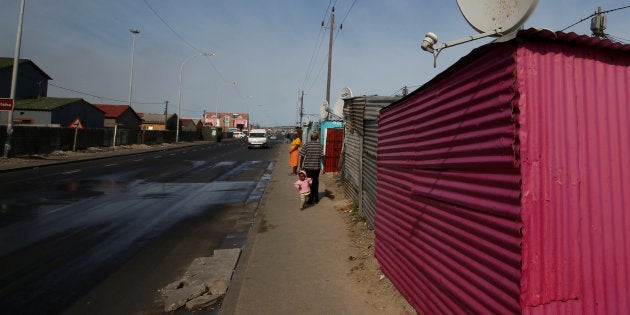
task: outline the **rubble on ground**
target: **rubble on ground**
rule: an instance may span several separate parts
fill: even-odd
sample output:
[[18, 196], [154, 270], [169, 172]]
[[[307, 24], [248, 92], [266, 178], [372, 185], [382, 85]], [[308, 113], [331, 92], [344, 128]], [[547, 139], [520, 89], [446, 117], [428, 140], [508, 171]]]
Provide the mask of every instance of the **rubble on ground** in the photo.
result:
[[164, 288], [160, 290], [164, 298], [164, 312], [173, 312], [178, 309], [185, 306], [189, 311], [201, 310], [213, 306], [224, 296], [226, 292], [241, 251], [240, 247], [232, 249], [225, 249], [215, 250], [212, 257], [200, 257], [195, 259], [188, 268], [182, 278], [168, 285]]

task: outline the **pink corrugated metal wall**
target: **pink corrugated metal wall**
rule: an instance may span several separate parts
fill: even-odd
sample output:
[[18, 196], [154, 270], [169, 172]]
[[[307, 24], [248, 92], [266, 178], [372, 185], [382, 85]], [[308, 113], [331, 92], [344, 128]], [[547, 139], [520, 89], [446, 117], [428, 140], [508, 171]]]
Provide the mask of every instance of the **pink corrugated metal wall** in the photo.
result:
[[519, 32], [515, 40], [479, 48], [406, 98], [382, 110], [379, 124], [376, 231], [376, 255], [384, 272], [420, 313], [447, 314], [630, 314], [630, 65], [630, 47], [572, 33], [527, 30]]
[[[524, 227], [523, 236], [523, 269], [521, 301], [524, 314], [630, 314], [630, 81], [630, 52], [601, 49], [591, 46], [571, 46], [550, 42], [530, 42], [524, 44], [525, 49], [518, 49], [519, 90], [522, 96], [519, 115], [523, 182], [522, 213]], [[594, 42], [600, 40], [584, 38]]]
[[519, 312], [520, 249], [520, 177], [513, 147], [516, 130], [513, 120], [513, 103], [517, 101], [518, 95], [515, 89], [514, 45], [504, 45], [485, 58], [480, 58], [457, 73], [408, 98], [382, 110], [379, 125], [378, 148], [377, 209], [375, 222], [376, 244], [376, 255], [384, 272], [419, 312], [433, 314], [455, 313], [502, 314]]

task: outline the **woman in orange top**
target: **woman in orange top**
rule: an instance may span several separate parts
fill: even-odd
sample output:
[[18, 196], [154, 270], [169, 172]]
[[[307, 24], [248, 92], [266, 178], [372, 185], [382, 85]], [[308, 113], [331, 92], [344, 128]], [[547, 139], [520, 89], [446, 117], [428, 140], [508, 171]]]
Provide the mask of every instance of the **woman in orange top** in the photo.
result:
[[288, 175], [297, 175], [297, 170], [299, 158], [299, 153], [301, 144], [301, 140], [297, 131], [293, 131], [293, 140], [291, 144], [289, 149], [290, 155], [289, 162], [293, 172]]

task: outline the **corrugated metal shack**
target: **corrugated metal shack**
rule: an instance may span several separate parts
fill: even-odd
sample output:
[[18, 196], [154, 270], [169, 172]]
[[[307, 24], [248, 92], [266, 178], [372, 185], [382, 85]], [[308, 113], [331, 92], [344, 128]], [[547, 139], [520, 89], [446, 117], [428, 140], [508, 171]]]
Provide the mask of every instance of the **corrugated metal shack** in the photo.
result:
[[343, 121], [326, 120], [320, 123], [320, 140], [324, 148], [325, 158], [323, 162], [323, 169], [327, 172], [339, 172], [340, 168], [339, 162], [341, 155], [343, 144], [344, 132]]
[[378, 96], [360, 96], [344, 99], [343, 111], [345, 123], [343, 175], [344, 190], [347, 197], [357, 202], [359, 212], [365, 215], [369, 224], [373, 227], [376, 210], [376, 160], [379, 110], [399, 99], [401, 97]]
[[384, 272], [420, 313], [443, 314], [630, 314], [630, 161], [630, 46], [576, 34], [529, 29], [519, 32], [515, 39], [488, 44], [476, 49], [407, 97], [381, 110], [378, 141], [378, 165], [376, 226], [376, 255]]

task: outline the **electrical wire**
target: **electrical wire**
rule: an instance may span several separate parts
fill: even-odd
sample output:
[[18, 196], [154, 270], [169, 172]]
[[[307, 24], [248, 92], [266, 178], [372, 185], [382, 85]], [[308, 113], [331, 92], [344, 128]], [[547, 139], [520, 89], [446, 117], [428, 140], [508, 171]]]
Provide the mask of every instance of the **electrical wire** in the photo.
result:
[[[147, 0], [142, 0], [145, 4], [152, 12], [168, 29], [188, 46], [194, 50], [199, 53], [209, 53], [202, 50], [197, 47], [189, 42], [184, 37], [174, 30], [174, 28], [169, 25], [164, 18], [162, 18], [154, 8], [149, 4]], [[223, 74], [218, 69], [208, 55], [206, 59], [215, 72], [217, 73], [223, 82], [230, 82], [230, 80], [227, 80]]]
[[616, 42], [623, 44], [628, 44], [630, 41], [630, 40], [613, 35], [609, 34], [603, 34], [608, 38], [614, 40]]
[[572, 27], [590, 18], [599, 14], [603, 14], [608, 13], [619, 10], [624, 9], [630, 8], [630, 4], [629, 6], [626, 6], [614, 9], [594, 13], [584, 18], [569, 26], [562, 29], [561, 31], [563, 32], [567, 29]]
[[[313, 54], [310, 61], [307, 76], [304, 81], [303, 87], [305, 87], [312, 72], [312, 67], [314, 63], [315, 57], [315, 51], [320, 50], [321, 52], [321, 43], [324, 41], [320, 41], [322, 30], [326, 28], [322, 26], [317, 40], [316, 49]], [[317, 82], [326, 64], [326, 60], [328, 59], [328, 53], [326, 53], [320, 66], [315, 78], [312, 82], [309, 88], [305, 89], [308, 93], [312, 90]], [[340, 26], [335, 32], [335, 34], [333, 37], [333, 45], [341, 31], [343, 23], [345, 22], [356, 3], [356, 0], [354, 0], [350, 6], [344, 17], [341, 21]], [[328, 15], [328, 11], [331, 7], [330, 3], [324, 15], [325, 17]], [[333, 11], [338, 0], [334, 0], [336, 1], [332, 5], [332, 11]], [[330, 25], [330, 20], [328, 24]]]
[[[117, 102], [122, 103], [128, 103], [128, 100], [121, 100], [110, 98], [100, 96], [96, 95], [67, 88], [48, 82], [48, 85], [56, 88], [72, 92], [79, 94], [93, 97], [101, 100], [105, 100]], [[164, 103], [146, 102], [139, 102], [135, 101], [133, 103], [137, 104], [160, 105]]]
[[[328, 6], [324, 12], [324, 15], [322, 19], [322, 23], [319, 31], [317, 37], [315, 46], [308, 65], [305, 77], [302, 83], [302, 89], [305, 89], [313, 72], [315, 63], [316, 57], [321, 51], [324, 35], [323, 37], [323, 30], [326, 30], [325, 23], [329, 11], [333, 5], [332, 0], [330, 0]], [[318, 75], [313, 81], [317, 82]]]

